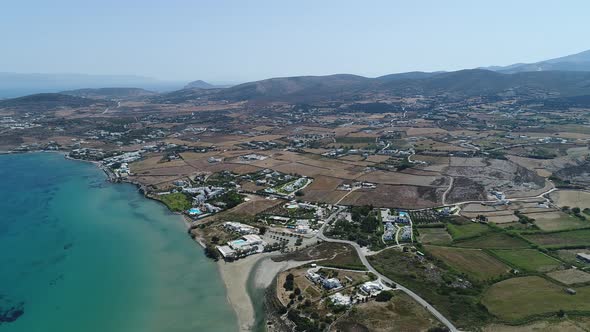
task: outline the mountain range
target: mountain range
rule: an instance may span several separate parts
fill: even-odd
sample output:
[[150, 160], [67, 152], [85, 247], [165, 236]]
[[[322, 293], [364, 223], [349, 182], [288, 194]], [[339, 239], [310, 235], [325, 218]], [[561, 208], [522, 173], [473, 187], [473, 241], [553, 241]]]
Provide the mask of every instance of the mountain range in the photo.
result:
[[[463, 98], [477, 96], [497, 97], [519, 95], [523, 97], [540, 98], [565, 98], [590, 95], [590, 50], [581, 53], [529, 64], [519, 64], [462, 70], [451, 72], [410, 72], [393, 74], [372, 78], [349, 74], [341, 74], [322, 76], [302, 76], [273, 78], [241, 84], [229, 87], [216, 86], [200, 80], [191, 82], [170, 92], [153, 92], [139, 88], [93, 88], [105, 81], [123, 83], [137, 81], [142, 82], [142, 87], [151, 84], [157, 84], [157, 81], [139, 77], [98, 77], [75, 75], [62, 77], [58, 85], [46, 76], [40, 75], [34, 80], [37, 86], [49, 85], [54, 88], [59, 85], [76, 84], [85, 79], [93, 82], [89, 88], [63, 91], [62, 94], [78, 97], [100, 99], [148, 98], [155, 103], [178, 103], [189, 102], [205, 97], [212, 100], [243, 101], [274, 101], [287, 102], [346, 101], [356, 100], [370, 94], [384, 94], [392, 96], [441, 95], [453, 98]], [[0, 73], [0, 92], [6, 86], [17, 87], [34, 77], [15, 74]], [[12, 84], [5, 82], [7, 77], [11, 78]], [[110, 85], [111, 86], [133, 86], [125, 84]]]
[[506, 66], [494, 66], [481, 68], [499, 72], [506, 73], [528, 72], [533, 71], [590, 71], [590, 50], [562, 57], [542, 61], [534, 63], [519, 63]]

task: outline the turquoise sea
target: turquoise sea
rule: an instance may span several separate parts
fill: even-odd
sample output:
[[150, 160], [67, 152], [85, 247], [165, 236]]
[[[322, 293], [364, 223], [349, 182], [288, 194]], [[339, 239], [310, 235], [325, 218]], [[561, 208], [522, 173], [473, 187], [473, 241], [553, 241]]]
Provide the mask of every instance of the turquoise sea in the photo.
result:
[[237, 331], [237, 319], [229, 303], [215, 263], [205, 258], [201, 249], [187, 235], [181, 217], [170, 213], [165, 207], [140, 195], [133, 185], [107, 183], [104, 174], [92, 164], [66, 160], [60, 154], [46, 153], [0, 156], [0, 317], [0, 321], [22, 314], [14, 322], [0, 322], [0, 332], [97, 331], [124, 332], [175, 331]]

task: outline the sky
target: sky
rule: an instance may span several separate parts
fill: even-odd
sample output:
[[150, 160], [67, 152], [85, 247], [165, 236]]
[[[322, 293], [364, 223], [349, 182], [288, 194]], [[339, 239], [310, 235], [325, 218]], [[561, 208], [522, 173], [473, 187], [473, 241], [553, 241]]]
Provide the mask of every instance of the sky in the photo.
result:
[[518, 62], [534, 62], [590, 49], [588, 34], [590, 30], [590, 1], [501, 0], [487, 1], [459, 0], [432, 1], [424, 0], [390, 1], [303, 0], [285, 1], [173, 0], [161, 1], [139, 0], [2, 0], [0, 15], [0, 72], [39, 73], [67, 73], [139, 75], [166, 80], [187, 81], [200, 79], [213, 82], [242, 82], [272, 77], [348, 73], [372, 77], [398, 72], [452, 70], [491, 65], [506, 65]]

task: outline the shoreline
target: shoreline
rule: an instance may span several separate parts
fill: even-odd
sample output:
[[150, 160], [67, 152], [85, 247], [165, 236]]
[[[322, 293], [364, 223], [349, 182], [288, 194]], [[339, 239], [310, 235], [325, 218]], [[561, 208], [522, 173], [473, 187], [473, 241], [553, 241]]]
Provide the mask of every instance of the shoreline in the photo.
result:
[[309, 261], [296, 261], [290, 260], [278, 262], [272, 261], [271, 257], [278, 255], [278, 253], [274, 252], [272, 253], [263, 253], [249, 256], [245, 258], [229, 263], [222, 261], [218, 261], [218, 268], [223, 281], [226, 286], [228, 300], [233, 308], [238, 318], [239, 330], [241, 332], [251, 331], [256, 328], [257, 320], [266, 311], [261, 312], [257, 312], [254, 300], [261, 301], [265, 299], [253, 299], [252, 294], [248, 291], [251, 287], [257, 290], [263, 290], [270, 286], [275, 277], [281, 272], [299, 266], [309, 263]]
[[[256, 300], [262, 301], [265, 299], [253, 299], [249, 290], [252, 286], [254, 290], [265, 290], [279, 273], [288, 269], [309, 263], [309, 261], [294, 261], [290, 260], [279, 262], [272, 261], [271, 257], [280, 254], [276, 252], [256, 254], [230, 263], [221, 260], [217, 262], [218, 271], [225, 287], [227, 299], [236, 315], [238, 323], [238, 332], [248, 332], [256, 328], [257, 318], [264, 317], [265, 311], [256, 308], [252, 302]], [[100, 162], [73, 158], [64, 151], [50, 151], [40, 150], [38, 151], [19, 151], [1, 152], [5, 154], [36, 153], [47, 152], [60, 154], [67, 160], [90, 163], [94, 165], [105, 173], [108, 182], [115, 183], [124, 183], [135, 185], [140, 193], [146, 198], [162, 204], [171, 213], [182, 216], [182, 220], [186, 227], [187, 231], [190, 231], [192, 221], [184, 214], [169, 210], [162, 202], [146, 194], [142, 184], [124, 179], [116, 179], [111, 171]], [[189, 236], [202, 248], [206, 247], [205, 243], [197, 236]]]

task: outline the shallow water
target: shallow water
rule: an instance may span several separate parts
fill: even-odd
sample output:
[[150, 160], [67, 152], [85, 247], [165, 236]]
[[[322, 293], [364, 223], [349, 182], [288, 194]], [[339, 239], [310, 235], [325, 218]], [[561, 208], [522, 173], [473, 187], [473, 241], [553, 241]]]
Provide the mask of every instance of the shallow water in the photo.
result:
[[0, 323], [0, 332], [24, 331], [29, 332], [66, 331], [237, 331], [236, 315], [227, 301], [226, 293], [215, 263], [205, 258], [201, 249], [187, 235], [181, 217], [170, 213], [165, 207], [140, 195], [133, 185], [105, 183], [105, 175], [92, 164], [66, 160], [59, 154], [39, 153], [0, 156], [0, 315], [12, 307], [24, 309], [24, 313], [16, 321]]

